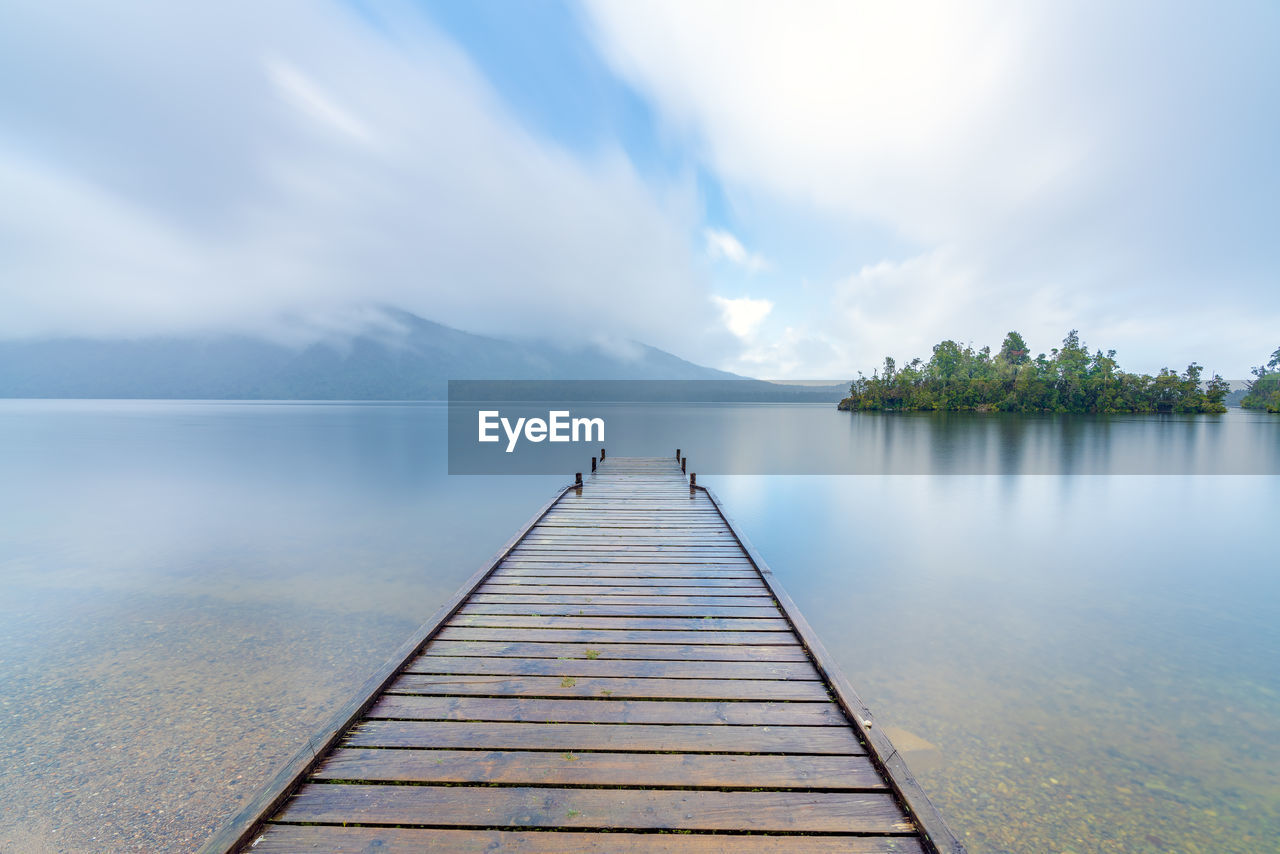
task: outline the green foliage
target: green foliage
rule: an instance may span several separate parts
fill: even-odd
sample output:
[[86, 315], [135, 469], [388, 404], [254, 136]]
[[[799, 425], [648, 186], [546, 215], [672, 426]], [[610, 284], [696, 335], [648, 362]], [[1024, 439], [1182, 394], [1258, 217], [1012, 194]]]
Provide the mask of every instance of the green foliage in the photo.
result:
[[[1194, 362], [1181, 374], [1165, 368], [1156, 376], [1126, 373], [1119, 368], [1114, 350], [1089, 352], [1075, 329], [1070, 331], [1059, 348], [1033, 358], [1021, 334], [1011, 331], [994, 357], [988, 346], [978, 350], [947, 339], [935, 346], [927, 363], [917, 358], [899, 369], [893, 358], [886, 358], [883, 367], [869, 378], [861, 375], [851, 384], [849, 397], [839, 404], [843, 410], [1060, 412], [1065, 413], [1225, 413], [1223, 402], [1230, 385], [1217, 375], [1202, 383], [1202, 367]], [[1280, 349], [1272, 360], [1280, 366]]]
[[1241, 402], [1242, 408], [1264, 410], [1274, 413], [1280, 413], [1280, 348], [1276, 348], [1266, 365], [1253, 367], [1252, 372], [1256, 378], [1248, 387], [1248, 392]]

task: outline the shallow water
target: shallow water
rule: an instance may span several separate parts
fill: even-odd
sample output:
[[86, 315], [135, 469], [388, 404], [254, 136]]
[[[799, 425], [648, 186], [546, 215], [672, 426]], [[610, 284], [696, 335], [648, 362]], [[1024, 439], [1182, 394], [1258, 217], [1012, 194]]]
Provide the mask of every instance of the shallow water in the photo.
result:
[[724, 478], [711, 484], [761, 551], [882, 723], [908, 731], [907, 759], [951, 824], [975, 852], [1255, 852], [1273, 850], [1280, 833], [1280, 594], [1273, 527], [1280, 500], [1280, 479], [1273, 477], [1030, 477]]
[[[0, 401], [0, 851], [181, 851], [193, 848], [238, 809], [387, 656], [566, 479], [556, 476], [448, 477], [440, 405]], [[1280, 603], [1272, 525], [1280, 500], [1280, 478], [1228, 476], [704, 476], [763, 553], [973, 852], [1266, 851], [1280, 835], [1280, 674], [1275, 664]], [[612, 454], [651, 453], [675, 423], [693, 461], [726, 444], [727, 425], [765, 424], [774, 442], [857, 442], [850, 415], [822, 407], [767, 407], [630, 409], [607, 444]], [[1231, 421], [1265, 451], [1275, 439], [1274, 422]], [[752, 446], [759, 436], [746, 427], [729, 439]], [[844, 444], [831, 454], [867, 452]]]

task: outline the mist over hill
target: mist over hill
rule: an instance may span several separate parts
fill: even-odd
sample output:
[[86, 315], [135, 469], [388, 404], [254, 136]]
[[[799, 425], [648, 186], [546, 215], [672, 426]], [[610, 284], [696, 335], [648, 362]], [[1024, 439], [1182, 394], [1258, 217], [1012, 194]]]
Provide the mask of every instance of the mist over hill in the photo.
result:
[[[74, 338], [0, 342], [0, 398], [85, 398], [427, 400], [446, 398], [448, 380], [703, 380], [742, 381], [743, 377], [691, 363], [659, 349], [637, 343], [615, 350], [593, 345], [562, 346], [553, 342], [515, 341], [466, 333], [399, 310], [385, 309], [380, 323], [355, 333], [332, 336], [298, 347], [242, 335], [140, 338], [129, 340]], [[797, 391], [778, 386], [780, 398], [792, 399]], [[768, 390], [771, 384], [751, 382], [751, 386]]]

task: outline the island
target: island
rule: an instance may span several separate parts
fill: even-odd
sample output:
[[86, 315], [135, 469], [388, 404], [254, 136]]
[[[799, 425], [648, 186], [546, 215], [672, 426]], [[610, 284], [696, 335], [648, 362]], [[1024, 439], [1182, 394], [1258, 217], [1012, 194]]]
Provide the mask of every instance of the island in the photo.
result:
[[1223, 401], [1231, 386], [1216, 373], [1205, 382], [1202, 367], [1193, 361], [1182, 374], [1164, 367], [1156, 376], [1124, 372], [1117, 363], [1114, 350], [1089, 352], [1076, 330], [1070, 330], [1060, 347], [1032, 358], [1026, 342], [1018, 332], [1008, 332], [999, 351], [993, 355], [989, 346], [977, 350], [948, 339], [934, 346], [928, 361], [917, 358], [900, 368], [892, 357], [886, 357], [882, 367], [868, 377], [861, 374], [851, 383], [849, 396], [838, 404], [840, 410], [1021, 412], [1026, 413], [1225, 413]]
[[1240, 403], [1241, 408], [1263, 410], [1272, 413], [1280, 413], [1280, 347], [1272, 353], [1268, 362], [1264, 365], [1251, 368], [1255, 378], [1248, 386], [1247, 393]]

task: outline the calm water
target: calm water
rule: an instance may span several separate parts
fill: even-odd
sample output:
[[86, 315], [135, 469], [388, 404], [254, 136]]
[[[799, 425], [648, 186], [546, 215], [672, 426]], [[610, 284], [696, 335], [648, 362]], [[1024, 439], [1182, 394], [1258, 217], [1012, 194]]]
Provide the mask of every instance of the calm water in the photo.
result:
[[[566, 479], [558, 476], [446, 476], [445, 411], [440, 405], [0, 402], [0, 852], [190, 850], [248, 799], [385, 657]], [[1280, 834], [1280, 591], [1275, 530], [1280, 477], [1043, 475], [703, 476], [764, 554], [973, 852], [1273, 851]], [[620, 411], [607, 445], [613, 454], [663, 453], [674, 428], [691, 459], [800, 447], [810, 456], [870, 458], [889, 442], [944, 461], [1000, 458], [1003, 472], [1034, 471], [1047, 455], [1066, 471], [1134, 470], [1112, 425], [1078, 418], [1067, 425], [854, 416], [821, 406], [669, 407]], [[1235, 411], [1219, 421], [1129, 421], [1163, 447], [1198, 460], [1239, 459], [1241, 446], [1268, 472], [1280, 457], [1280, 421]]]

